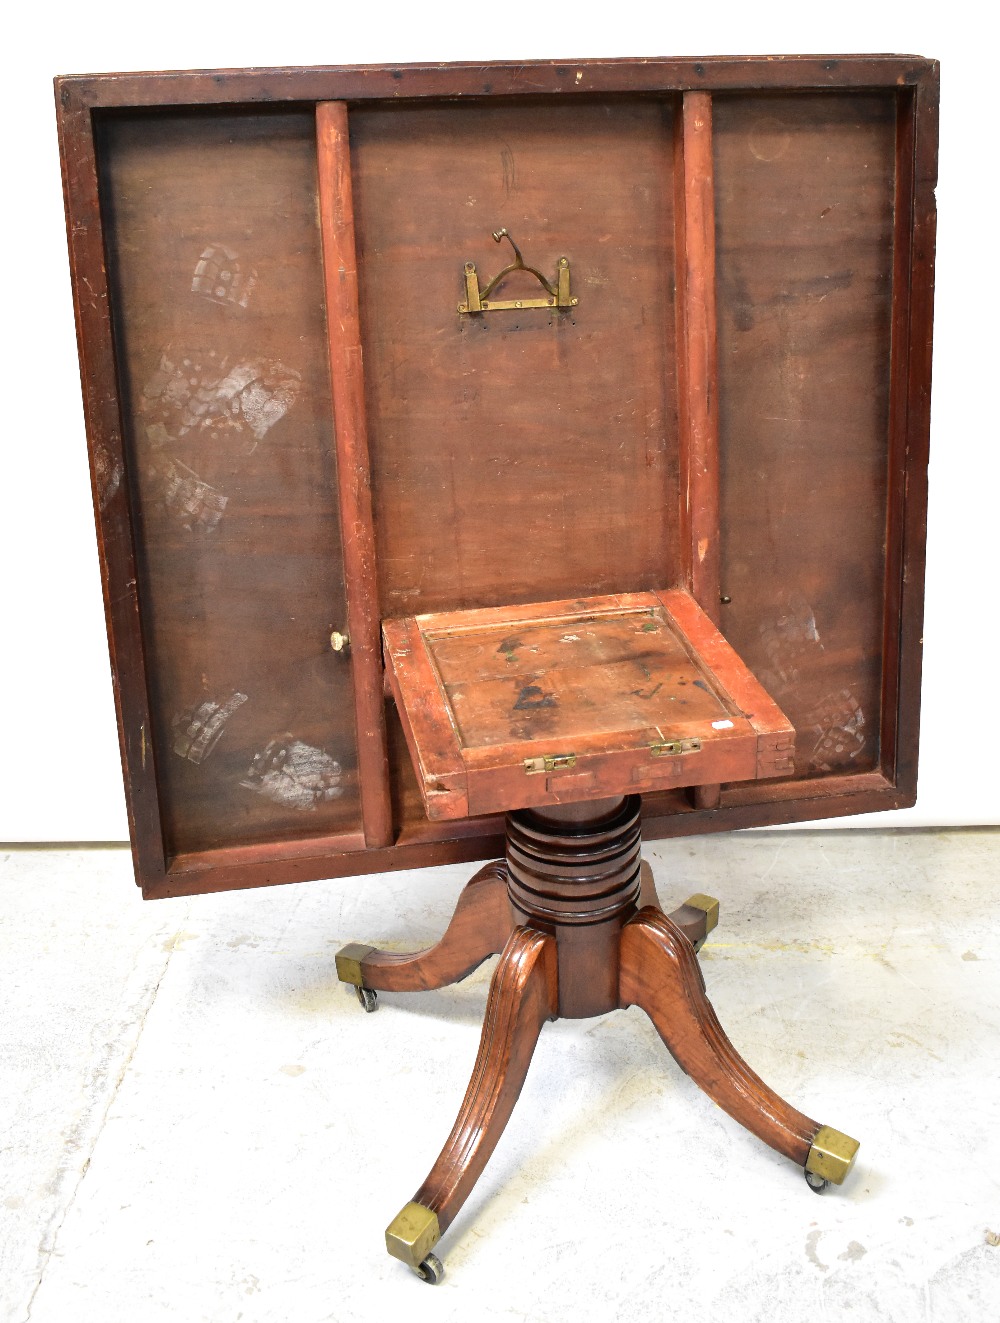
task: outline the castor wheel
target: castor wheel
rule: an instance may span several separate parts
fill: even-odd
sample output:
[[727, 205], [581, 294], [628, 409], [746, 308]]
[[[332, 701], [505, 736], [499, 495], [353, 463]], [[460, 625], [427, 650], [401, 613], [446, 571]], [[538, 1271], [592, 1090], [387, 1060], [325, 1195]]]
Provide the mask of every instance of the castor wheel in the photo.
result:
[[434, 1253], [429, 1253], [417, 1267], [413, 1270], [422, 1281], [432, 1285], [439, 1284], [444, 1274], [444, 1268], [439, 1258]]
[[359, 985], [356, 989], [357, 998], [366, 1013], [371, 1013], [377, 1010], [378, 1004], [377, 992], [375, 990]]
[[437, 1213], [429, 1207], [410, 1201], [386, 1228], [385, 1238], [388, 1253], [408, 1266], [423, 1281], [432, 1285], [439, 1284], [444, 1274], [444, 1268], [439, 1258], [429, 1251], [439, 1242], [441, 1232]]
[[828, 1126], [821, 1126], [814, 1137], [805, 1163], [804, 1174], [807, 1183], [814, 1193], [820, 1194], [831, 1184], [841, 1185], [853, 1167], [860, 1143], [847, 1135]]

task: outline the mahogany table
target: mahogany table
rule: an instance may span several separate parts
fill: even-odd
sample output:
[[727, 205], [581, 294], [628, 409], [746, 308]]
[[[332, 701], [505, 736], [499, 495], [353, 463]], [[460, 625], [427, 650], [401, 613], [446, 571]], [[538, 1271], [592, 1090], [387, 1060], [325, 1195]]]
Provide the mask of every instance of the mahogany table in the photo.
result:
[[939, 82], [935, 62], [907, 54], [558, 61], [73, 75], [55, 87], [93, 496], [136, 881], [147, 899], [484, 860], [439, 948], [408, 959], [357, 949], [340, 954], [339, 971], [370, 1005], [377, 988], [437, 986], [499, 952], [480, 1060], [455, 1132], [389, 1246], [430, 1277], [432, 1245], [465, 1198], [511, 1108], [542, 1021], [643, 1005], [684, 1068], [735, 1117], [822, 1182], [844, 1177], [853, 1144], [783, 1104], [734, 1054], [708, 1006], [694, 952], [718, 913], [707, 896], [663, 913], [639, 857], [639, 833], [650, 839], [901, 808], [916, 800]]

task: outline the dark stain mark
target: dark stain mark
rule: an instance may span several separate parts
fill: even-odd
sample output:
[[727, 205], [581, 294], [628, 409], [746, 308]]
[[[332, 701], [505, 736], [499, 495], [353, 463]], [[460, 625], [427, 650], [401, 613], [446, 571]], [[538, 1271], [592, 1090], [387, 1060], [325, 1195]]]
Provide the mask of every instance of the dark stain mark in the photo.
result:
[[695, 73], [699, 76], [704, 76], [704, 72], [705, 72], [703, 64], [697, 63], [694, 67]]
[[544, 693], [542, 689], [535, 685], [527, 685], [522, 687], [512, 711], [538, 710], [545, 708], [551, 708], [556, 706], [556, 700], [553, 695]]
[[[854, 279], [854, 272], [847, 270], [809, 278], [786, 281], [784, 288], [767, 299], [755, 302], [746, 285], [739, 281], [734, 281], [730, 300], [731, 314], [735, 328], [742, 333], [753, 329], [758, 318], [767, 314], [767, 310], [783, 305], [794, 305], [810, 300], [826, 297], [829, 293], [850, 288]], [[818, 217], [822, 220], [833, 208], [828, 206]]]
[[516, 188], [516, 173], [513, 153], [509, 145], [505, 143], [500, 153], [503, 173], [503, 187], [505, 197], [509, 199]]
[[524, 645], [518, 637], [509, 637], [502, 641], [496, 651], [505, 656], [508, 663], [512, 663], [516, 661], [516, 650]]
[[642, 632], [657, 632], [658, 628], [657, 622], [649, 621], [642, 626]]
[[708, 685], [701, 679], [696, 679], [693, 684], [712, 696], [712, 692]]
[[402, 80], [404, 75], [402, 70], [398, 69], [392, 69], [392, 78], [395, 80]]
[[640, 689], [630, 691], [631, 695], [639, 697], [645, 700], [651, 699], [662, 687], [662, 682], [658, 682], [652, 689], [647, 692]]

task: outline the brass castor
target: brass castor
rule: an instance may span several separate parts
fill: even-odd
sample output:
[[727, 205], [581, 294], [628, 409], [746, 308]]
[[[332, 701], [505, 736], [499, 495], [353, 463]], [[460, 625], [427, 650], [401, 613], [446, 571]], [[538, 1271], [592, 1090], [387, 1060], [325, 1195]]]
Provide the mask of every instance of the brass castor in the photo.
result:
[[336, 957], [336, 966], [339, 979], [354, 986], [360, 1004], [368, 1014], [377, 1010], [377, 992], [373, 989], [364, 986], [364, 978], [361, 967], [363, 960], [374, 951], [372, 947], [356, 943], [350, 943], [339, 951]]
[[439, 1258], [434, 1253], [429, 1253], [413, 1270], [422, 1281], [432, 1285], [438, 1285], [444, 1276], [444, 1268]]
[[859, 1148], [859, 1142], [829, 1126], [822, 1126], [813, 1138], [805, 1166], [804, 1173], [807, 1184], [815, 1193], [820, 1194], [832, 1183], [840, 1186], [852, 1168]]
[[444, 1268], [439, 1258], [430, 1252], [440, 1239], [441, 1231], [437, 1214], [431, 1209], [412, 1200], [402, 1209], [386, 1230], [385, 1236], [387, 1252], [408, 1266], [423, 1281], [432, 1285], [439, 1284], [444, 1274]]

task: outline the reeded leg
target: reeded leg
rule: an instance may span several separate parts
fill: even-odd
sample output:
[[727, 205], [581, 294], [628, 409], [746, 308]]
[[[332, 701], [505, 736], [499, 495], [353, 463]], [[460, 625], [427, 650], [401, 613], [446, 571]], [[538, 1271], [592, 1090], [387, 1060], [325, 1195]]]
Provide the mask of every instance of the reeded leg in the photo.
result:
[[640, 891], [638, 901], [639, 908], [651, 907], [662, 910], [662, 905], [657, 894], [653, 872], [649, 863], [644, 860], [640, 863]]
[[405, 954], [393, 953], [354, 943], [342, 948], [335, 959], [339, 978], [360, 988], [400, 991], [414, 991], [440, 988], [459, 981], [475, 970], [484, 960], [502, 950], [514, 926], [507, 894], [507, 875], [505, 862], [497, 861], [483, 867], [464, 888], [445, 934], [437, 944], [420, 952]]
[[[678, 908], [670, 912], [669, 917], [692, 943], [696, 951], [700, 949], [710, 932], [717, 926], [719, 913], [718, 899], [699, 893], [690, 897]], [[652, 869], [644, 860], [640, 866], [640, 892], [638, 902], [639, 908], [652, 907], [662, 912], [663, 907], [657, 894]]]
[[530, 927], [516, 927], [510, 936], [492, 980], [480, 1047], [471, 1080], [452, 1132], [425, 1182], [386, 1230], [387, 1251], [430, 1280], [435, 1280], [435, 1259], [429, 1272], [426, 1267], [428, 1254], [463, 1205], [498, 1142], [522, 1088], [539, 1033], [545, 1021], [555, 1017], [558, 1003], [556, 946], [554, 938]]
[[685, 1072], [718, 1104], [749, 1131], [805, 1169], [812, 1185], [829, 1181], [840, 1184], [851, 1169], [858, 1143], [828, 1127], [822, 1127], [784, 1101], [749, 1068], [729, 1041], [706, 994], [702, 973], [691, 942], [669, 917], [648, 907], [631, 919], [622, 930], [620, 956], [620, 1005], [638, 1005], [648, 1014], [668, 1049]]

